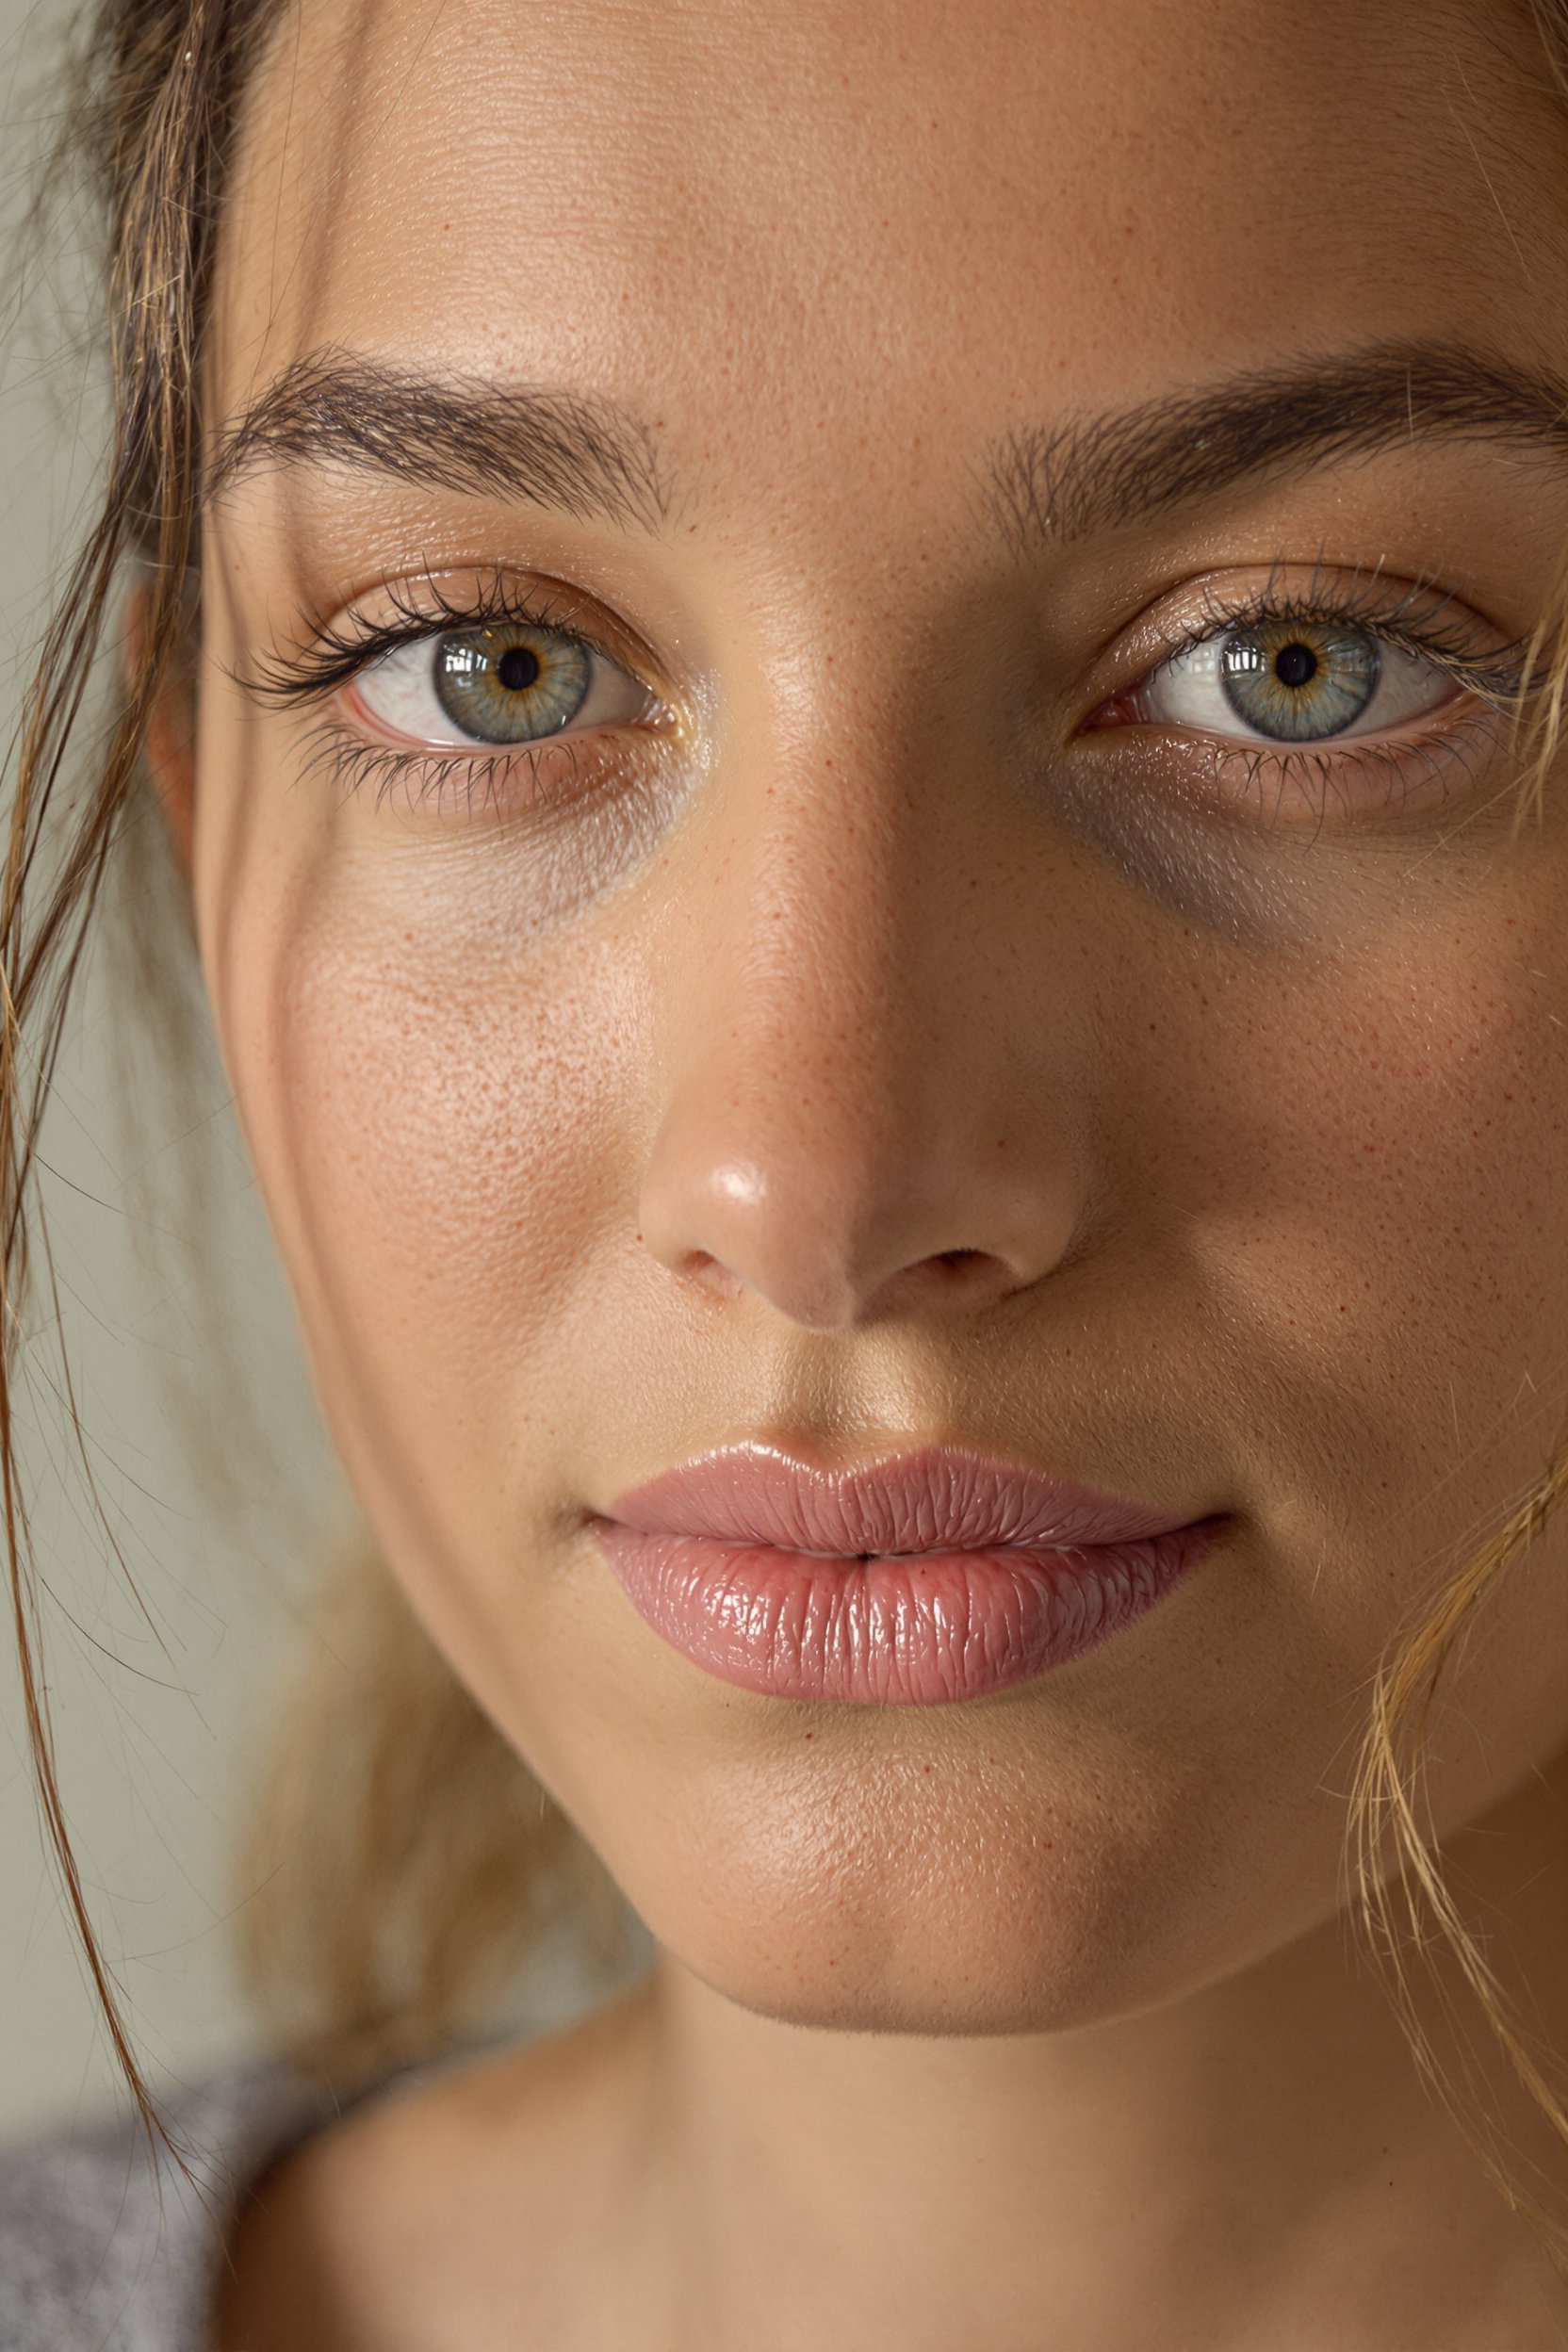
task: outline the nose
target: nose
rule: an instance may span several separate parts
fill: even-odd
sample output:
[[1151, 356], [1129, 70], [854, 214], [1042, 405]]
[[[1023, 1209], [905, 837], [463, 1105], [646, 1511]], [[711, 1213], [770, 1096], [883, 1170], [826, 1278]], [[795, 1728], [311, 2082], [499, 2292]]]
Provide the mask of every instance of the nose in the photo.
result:
[[689, 872], [662, 964], [662, 1089], [640, 1201], [643, 1244], [674, 1274], [720, 1297], [754, 1296], [799, 1327], [831, 1331], [896, 1314], [974, 1315], [1037, 1282], [1060, 1263], [1077, 1225], [1082, 1187], [1071, 1121], [1041, 1066], [1052, 1031], [1027, 952], [1020, 965], [1017, 900], [1004, 869], [988, 884], [893, 812], [862, 823], [831, 792], [760, 795], [762, 815], [712, 844]]

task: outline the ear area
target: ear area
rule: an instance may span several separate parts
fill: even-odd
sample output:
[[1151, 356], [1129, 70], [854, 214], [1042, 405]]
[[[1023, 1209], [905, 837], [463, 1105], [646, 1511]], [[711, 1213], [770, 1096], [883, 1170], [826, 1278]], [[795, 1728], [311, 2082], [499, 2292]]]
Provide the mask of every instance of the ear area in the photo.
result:
[[[148, 720], [143, 753], [180, 868], [188, 879], [192, 867], [195, 812], [196, 665], [196, 621], [193, 608], [168, 660]], [[139, 586], [133, 592], [126, 612], [122, 654], [123, 677], [128, 690], [135, 691], [155, 650], [150, 644], [152, 599], [149, 590]]]

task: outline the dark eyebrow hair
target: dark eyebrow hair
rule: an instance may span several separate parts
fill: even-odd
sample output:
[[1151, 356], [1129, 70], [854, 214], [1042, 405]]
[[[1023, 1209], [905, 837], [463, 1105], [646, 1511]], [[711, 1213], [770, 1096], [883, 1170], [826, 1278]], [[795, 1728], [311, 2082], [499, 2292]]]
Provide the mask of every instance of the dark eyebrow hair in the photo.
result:
[[1066, 541], [1218, 495], [1250, 477], [1281, 474], [1381, 454], [1401, 445], [1435, 439], [1512, 442], [1548, 453], [1568, 454], [1568, 381], [1455, 344], [1396, 343], [1249, 371], [1209, 386], [1173, 392], [1125, 409], [1014, 432], [993, 446], [985, 482], [993, 515], [1015, 550]]
[[[1127, 409], [1079, 416], [1011, 432], [993, 446], [983, 476], [989, 508], [1005, 539], [1020, 553], [1215, 497], [1249, 478], [1372, 457], [1414, 441], [1447, 438], [1506, 442], [1568, 455], [1568, 381], [1455, 344], [1412, 342], [1251, 370], [1213, 384], [1160, 395]], [[482, 377], [435, 379], [331, 347], [296, 361], [219, 433], [207, 466], [204, 498], [216, 501], [253, 467], [315, 462], [356, 466], [466, 494], [497, 493], [574, 515], [654, 530], [668, 519], [672, 498], [651, 431], [612, 403], [557, 388], [503, 385]]]
[[557, 389], [507, 385], [481, 377], [431, 379], [375, 359], [328, 347], [291, 364], [219, 433], [207, 464], [203, 497], [212, 503], [253, 467], [316, 462], [361, 467], [462, 493], [495, 493], [587, 518], [655, 529], [668, 517], [669, 500], [651, 432], [611, 403]]

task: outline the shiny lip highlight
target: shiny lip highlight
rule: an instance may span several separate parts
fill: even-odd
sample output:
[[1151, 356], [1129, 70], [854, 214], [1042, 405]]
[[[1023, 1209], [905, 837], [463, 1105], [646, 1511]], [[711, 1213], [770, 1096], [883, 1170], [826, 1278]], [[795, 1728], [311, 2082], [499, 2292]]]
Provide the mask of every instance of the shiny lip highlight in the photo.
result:
[[1188, 1519], [976, 1453], [938, 1446], [842, 1470], [824, 1470], [766, 1446], [738, 1446], [684, 1464], [620, 1495], [591, 1524], [631, 1605], [677, 1651], [718, 1678], [766, 1695], [851, 1704], [927, 1705], [987, 1696], [1076, 1658], [1130, 1625], [1174, 1587], [1227, 1524], [1220, 1515]]

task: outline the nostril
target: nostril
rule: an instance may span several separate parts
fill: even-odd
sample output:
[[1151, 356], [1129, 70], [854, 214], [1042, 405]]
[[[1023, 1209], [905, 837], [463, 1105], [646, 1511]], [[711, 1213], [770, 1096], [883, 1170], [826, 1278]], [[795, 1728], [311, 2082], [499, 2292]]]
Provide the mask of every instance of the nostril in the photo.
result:
[[1019, 1286], [1019, 1280], [1005, 1260], [991, 1251], [975, 1248], [956, 1248], [928, 1254], [907, 1266], [901, 1275], [893, 1278], [894, 1286], [911, 1286], [913, 1295], [968, 1305], [1009, 1294]]
[[718, 1296], [728, 1298], [737, 1297], [744, 1285], [722, 1260], [710, 1252], [700, 1249], [687, 1251], [676, 1263], [674, 1270]]
[[999, 1263], [990, 1253], [975, 1249], [956, 1249], [933, 1254], [910, 1270], [926, 1275], [927, 1280], [945, 1287], [972, 1284], [976, 1276], [995, 1272]]

